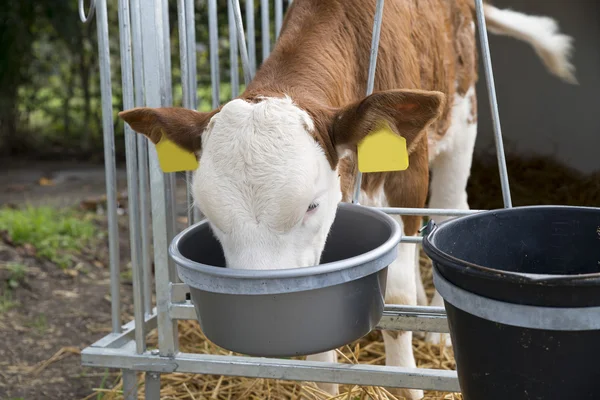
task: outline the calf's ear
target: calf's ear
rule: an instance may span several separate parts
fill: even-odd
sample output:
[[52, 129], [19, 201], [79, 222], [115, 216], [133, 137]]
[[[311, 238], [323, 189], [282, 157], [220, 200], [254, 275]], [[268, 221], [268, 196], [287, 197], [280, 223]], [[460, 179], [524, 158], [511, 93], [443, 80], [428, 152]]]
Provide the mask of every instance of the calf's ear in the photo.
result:
[[394, 133], [405, 137], [410, 154], [411, 147], [426, 133], [425, 128], [433, 122], [441, 115], [445, 101], [445, 97], [443, 93], [435, 91], [411, 90], [403, 89], [383, 91], [374, 93], [360, 101], [349, 105], [334, 112], [329, 131], [333, 143], [339, 155], [343, 154], [346, 150], [355, 150], [358, 143], [383, 122], [387, 123]]
[[206, 113], [183, 108], [170, 107], [156, 108], [141, 107], [119, 112], [119, 117], [125, 121], [133, 130], [146, 136], [156, 145], [161, 139], [163, 134], [170, 140], [182, 148], [195, 154], [199, 153], [201, 149], [201, 135], [205, 130], [210, 120], [219, 110], [216, 110]]

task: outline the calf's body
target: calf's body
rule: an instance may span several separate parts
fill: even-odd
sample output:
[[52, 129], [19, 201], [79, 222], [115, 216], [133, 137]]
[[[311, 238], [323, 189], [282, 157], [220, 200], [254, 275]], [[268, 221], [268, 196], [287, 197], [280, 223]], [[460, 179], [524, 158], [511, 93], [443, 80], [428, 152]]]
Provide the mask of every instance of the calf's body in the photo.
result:
[[[207, 218], [223, 247], [228, 267], [258, 269], [317, 265], [339, 202], [351, 200], [356, 172], [356, 145], [382, 121], [407, 140], [410, 165], [406, 171], [364, 174], [359, 202], [367, 206], [425, 207], [428, 195], [430, 207], [468, 209], [466, 191], [477, 128], [475, 85], [477, 78], [477, 59], [473, 2], [469, 0], [424, 0], [388, 1], [385, 5], [373, 95], [365, 98], [375, 1], [355, 0], [295, 0], [288, 11], [277, 44], [242, 95], [208, 114], [177, 108], [137, 108], [120, 114], [136, 131], [146, 134], [155, 144], [163, 135], [199, 156], [200, 166], [194, 175], [193, 190], [195, 202]], [[558, 33], [554, 21], [547, 18], [527, 16], [486, 6], [486, 18], [494, 31], [528, 41], [541, 56], [550, 71], [567, 80], [573, 80], [569, 62], [570, 38]], [[386, 302], [405, 305], [427, 304], [418, 269], [416, 246], [400, 243], [399, 256], [389, 269]], [[415, 367], [410, 332], [384, 332], [387, 365]], [[419, 216], [398, 217], [406, 236], [416, 235], [421, 222]], [[308, 357], [315, 360], [336, 361], [334, 351]], [[399, 393], [410, 398], [421, 398], [423, 391], [409, 390]], [[335, 394], [337, 385], [322, 385], [327, 390]], [[439, 341], [441, 336], [433, 334], [427, 340]], [[431, 304], [442, 305], [437, 294]]]

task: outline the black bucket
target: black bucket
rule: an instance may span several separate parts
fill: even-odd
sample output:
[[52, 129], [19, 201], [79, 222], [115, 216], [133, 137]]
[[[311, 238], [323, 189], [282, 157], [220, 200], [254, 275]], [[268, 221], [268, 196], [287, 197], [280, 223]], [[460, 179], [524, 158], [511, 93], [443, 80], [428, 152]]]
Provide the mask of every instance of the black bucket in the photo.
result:
[[451, 220], [437, 226], [431, 221], [423, 243], [424, 251], [433, 260], [435, 286], [444, 299], [457, 367], [458, 378], [465, 400], [576, 399], [600, 399], [600, 209], [562, 206], [533, 206], [484, 212]]

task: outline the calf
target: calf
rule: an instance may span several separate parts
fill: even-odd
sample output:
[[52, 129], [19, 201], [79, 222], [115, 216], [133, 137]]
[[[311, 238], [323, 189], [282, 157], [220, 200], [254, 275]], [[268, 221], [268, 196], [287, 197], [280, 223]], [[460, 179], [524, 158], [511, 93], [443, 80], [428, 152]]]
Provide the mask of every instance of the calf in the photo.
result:
[[[351, 200], [356, 171], [356, 146], [379, 122], [387, 122], [393, 131], [407, 140], [410, 166], [406, 171], [365, 174], [362, 183], [359, 203], [369, 206], [424, 207], [430, 189], [429, 207], [468, 209], [466, 186], [469, 177], [477, 123], [475, 88], [478, 73], [473, 0], [410, 0], [385, 2], [374, 93], [365, 98], [375, 0], [295, 0], [288, 10], [277, 44], [243, 94], [207, 114], [181, 108], [136, 108], [119, 114], [134, 129], [157, 143], [163, 133], [174, 142], [198, 156], [200, 167], [195, 171], [192, 186], [194, 201], [208, 220], [223, 249], [228, 267], [247, 269], [291, 268], [318, 265], [339, 202]], [[558, 33], [555, 21], [485, 6], [486, 19], [491, 31], [530, 42], [552, 74], [573, 82], [573, 68], [568, 60], [572, 39]], [[426, 304], [414, 245], [401, 243], [397, 260], [389, 267], [386, 302], [407, 305]], [[411, 344], [412, 332], [383, 332], [388, 366], [416, 367]], [[416, 235], [422, 221], [418, 216], [397, 217], [406, 236]], [[334, 351], [308, 357], [313, 360], [337, 361]], [[410, 398], [421, 398], [423, 391], [411, 390], [400, 393]], [[322, 385], [326, 390], [336, 394], [337, 385]], [[431, 304], [441, 306], [441, 298], [437, 294]], [[427, 339], [439, 342], [439, 335]]]

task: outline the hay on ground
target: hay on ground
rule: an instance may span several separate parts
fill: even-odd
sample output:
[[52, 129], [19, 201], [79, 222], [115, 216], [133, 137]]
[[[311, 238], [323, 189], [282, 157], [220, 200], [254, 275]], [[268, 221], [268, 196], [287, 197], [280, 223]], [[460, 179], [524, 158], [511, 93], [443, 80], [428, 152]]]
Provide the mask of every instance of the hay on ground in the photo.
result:
[[[162, 375], [161, 399], [202, 400], [217, 399], [221, 400], [270, 399], [276, 400], [304, 398], [314, 400], [334, 399], [347, 400], [390, 400], [396, 398], [383, 388], [341, 385], [341, 396], [331, 397], [319, 390], [314, 383], [201, 375], [175, 373]], [[558, 204], [600, 207], [600, 173], [585, 176], [562, 165], [550, 158], [541, 157], [522, 158], [508, 155], [507, 163], [514, 205]], [[474, 209], [502, 208], [502, 199], [495, 154], [474, 159], [468, 190], [470, 207]], [[338, 362], [385, 365], [385, 352], [380, 332], [375, 331], [356, 342], [339, 350]], [[455, 366], [452, 350], [429, 344], [415, 336], [413, 340], [413, 347], [418, 367], [454, 370]], [[179, 321], [180, 347], [183, 352], [227, 355], [231, 354], [208, 341], [202, 333], [196, 321]], [[421, 252], [421, 271], [430, 299], [433, 291], [428, 258]], [[110, 390], [96, 390], [104, 394], [103, 400], [122, 399], [122, 382], [120, 378]], [[463, 400], [459, 393], [425, 392], [425, 400]], [[155, 331], [149, 337], [150, 345], [155, 345], [157, 340]], [[143, 380], [141, 376], [139, 395], [143, 399]]]

